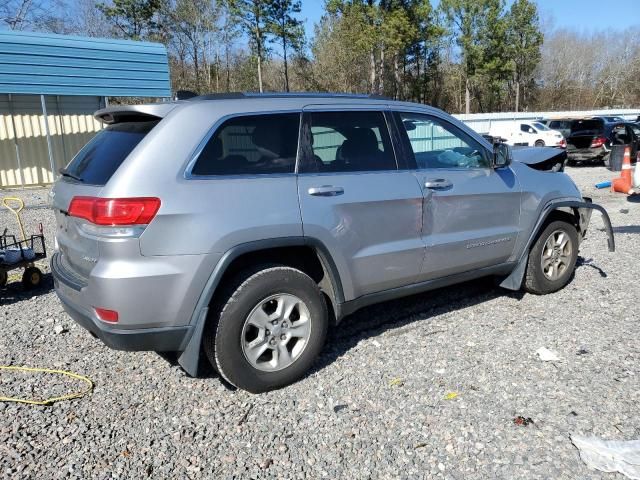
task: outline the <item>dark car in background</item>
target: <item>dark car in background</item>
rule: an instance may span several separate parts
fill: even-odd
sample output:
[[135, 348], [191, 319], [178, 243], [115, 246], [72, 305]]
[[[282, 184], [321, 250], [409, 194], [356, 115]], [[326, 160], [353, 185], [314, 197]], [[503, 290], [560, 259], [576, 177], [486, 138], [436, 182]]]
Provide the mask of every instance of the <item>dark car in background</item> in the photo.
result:
[[606, 122], [610, 123], [625, 122], [625, 118], [618, 116], [596, 116], [592, 118], [597, 118], [602, 119]]
[[567, 142], [567, 155], [569, 164], [584, 163], [595, 163], [604, 162], [607, 166], [612, 145], [630, 145], [632, 149], [632, 161], [635, 161], [640, 140], [640, 129], [635, 125], [629, 122], [608, 122], [602, 117], [592, 117], [588, 118], [572, 118], [550, 119], [541, 121], [552, 129], [560, 131], [564, 135]]

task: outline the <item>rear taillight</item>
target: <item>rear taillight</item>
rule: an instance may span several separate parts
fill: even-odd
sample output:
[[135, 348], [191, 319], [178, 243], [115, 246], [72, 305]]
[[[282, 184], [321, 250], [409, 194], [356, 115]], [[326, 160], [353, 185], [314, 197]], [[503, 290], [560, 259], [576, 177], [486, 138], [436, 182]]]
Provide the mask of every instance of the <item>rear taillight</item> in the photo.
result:
[[94, 307], [97, 317], [101, 320], [105, 322], [112, 323], [117, 323], [119, 319], [119, 315], [117, 311]]
[[607, 139], [604, 137], [597, 137], [592, 140], [592, 142], [589, 148], [594, 148], [601, 147], [606, 144]]
[[160, 199], [147, 197], [139, 198], [109, 198], [87, 197], [78, 196], [73, 198], [70, 204], [68, 212], [69, 216], [85, 219], [96, 225], [111, 226], [146, 225], [152, 221], [160, 207], [161, 203]]
[[567, 143], [565, 139], [564, 138], [559, 141], [558, 146], [563, 149], [566, 149], [567, 147]]

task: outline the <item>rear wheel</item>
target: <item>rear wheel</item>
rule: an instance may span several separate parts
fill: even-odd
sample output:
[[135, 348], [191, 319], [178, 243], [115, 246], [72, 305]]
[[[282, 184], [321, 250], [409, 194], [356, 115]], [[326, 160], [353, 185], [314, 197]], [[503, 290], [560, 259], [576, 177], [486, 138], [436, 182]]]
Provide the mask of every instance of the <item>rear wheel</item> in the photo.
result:
[[285, 386], [298, 380], [309, 370], [324, 344], [328, 326], [328, 313], [324, 297], [316, 283], [308, 276], [299, 270], [287, 267], [272, 267], [240, 275], [218, 307], [218, 319], [210, 319], [205, 331], [203, 343], [208, 359], [220, 374], [232, 385], [253, 393], [259, 393]]
[[536, 147], [543, 147], [545, 146], [545, 142], [542, 140], [537, 140], [534, 145]]
[[530, 293], [537, 294], [548, 294], [564, 288], [569, 282], [574, 272], [578, 251], [578, 236], [576, 228], [572, 225], [563, 221], [554, 221], [549, 223], [538, 237], [529, 255], [525, 280], [525, 290]]

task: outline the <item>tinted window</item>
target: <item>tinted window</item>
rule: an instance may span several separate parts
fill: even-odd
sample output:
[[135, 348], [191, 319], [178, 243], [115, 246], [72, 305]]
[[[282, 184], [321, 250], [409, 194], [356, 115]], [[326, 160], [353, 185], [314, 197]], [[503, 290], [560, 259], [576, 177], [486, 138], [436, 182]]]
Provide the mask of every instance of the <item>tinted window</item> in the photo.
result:
[[300, 114], [273, 114], [235, 117], [223, 123], [207, 143], [200, 154], [192, 171], [192, 175], [225, 175], [293, 173], [295, 169], [298, 141]]
[[312, 151], [313, 160], [305, 162], [304, 170], [308, 172], [341, 172], [395, 170], [397, 168], [384, 115], [380, 112], [366, 112], [331, 112], [313, 113], [309, 114]]
[[470, 168], [489, 167], [490, 163], [485, 150], [476, 140], [452, 125], [430, 116], [415, 114], [400, 114], [402, 123], [407, 134], [419, 169], [444, 168]]
[[75, 177], [84, 183], [95, 185], [105, 185], [111, 177], [131, 152], [158, 122], [154, 121], [151, 122], [139, 122], [121, 123], [109, 126], [97, 134], [90, 142], [85, 145], [64, 170], [69, 176]]

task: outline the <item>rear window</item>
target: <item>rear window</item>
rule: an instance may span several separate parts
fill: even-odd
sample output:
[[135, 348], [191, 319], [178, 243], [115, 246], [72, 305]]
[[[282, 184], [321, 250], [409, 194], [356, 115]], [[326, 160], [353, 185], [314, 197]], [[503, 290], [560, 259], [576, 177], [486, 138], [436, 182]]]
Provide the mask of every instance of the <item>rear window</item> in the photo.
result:
[[571, 129], [571, 133], [584, 132], [591, 132], [595, 133], [600, 132], [604, 129], [604, 123], [602, 120], [594, 119], [588, 119], [586, 120], [576, 120], [572, 122]]
[[100, 132], [88, 143], [78, 153], [61, 173], [83, 183], [94, 185], [105, 185], [131, 152], [153, 128], [157, 125], [158, 121], [151, 121], [147, 122], [125, 122], [108, 126]]

